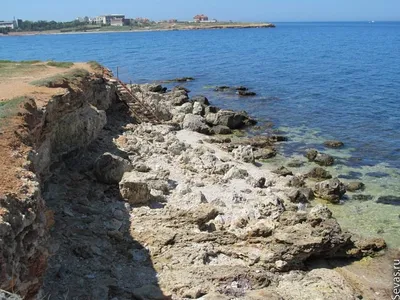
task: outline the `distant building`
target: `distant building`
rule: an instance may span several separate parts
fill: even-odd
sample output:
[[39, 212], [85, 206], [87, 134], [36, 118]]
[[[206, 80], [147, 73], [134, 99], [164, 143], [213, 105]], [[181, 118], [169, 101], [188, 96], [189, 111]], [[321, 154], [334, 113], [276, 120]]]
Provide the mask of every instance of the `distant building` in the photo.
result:
[[199, 15], [197, 15], [193, 18], [195, 22], [200, 22], [207, 21], [209, 20], [208, 16], [207, 16], [203, 14]]
[[91, 21], [89, 17], [85, 16], [86, 17], [80, 17], [76, 18], [76, 20], [83, 23], [87, 23]]
[[19, 27], [18, 25], [19, 25], [17, 21], [15, 19], [12, 21], [0, 21], [0, 28], [4, 28], [15, 29]]
[[134, 19], [135, 23], [142, 24], [146, 24], [150, 23], [150, 20], [147, 18], [138, 17], [137, 19], [136, 17], [135, 21]]
[[216, 23], [219, 21], [215, 19], [210, 19], [212, 20], [203, 20], [199, 22], [201, 23]]
[[125, 22], [125, 15], [119, 14], [109, 14], [111, 15], [106, 15], [100, 16], [93, 18], [93, 22], [99, 25], [119, 26], [123, 26]]

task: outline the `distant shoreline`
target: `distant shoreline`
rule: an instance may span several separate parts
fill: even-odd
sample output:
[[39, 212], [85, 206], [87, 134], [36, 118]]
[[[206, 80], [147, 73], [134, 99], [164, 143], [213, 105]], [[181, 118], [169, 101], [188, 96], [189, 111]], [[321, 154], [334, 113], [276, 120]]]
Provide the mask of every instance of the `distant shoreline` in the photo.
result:
[[122, 30], [115, 30], [114, 28], [111, 30], [98, 30], [76, 31], [62, 32], [59, 30], [37, 31], [11, 32], [5, 35], [0, 33], [0, 37], [25, 36], [43, 35], [47, 35], [82, 34], [89, 34], [94, 33], [98, 34], [105, 33], [116, 33], [139, 32], [146, 32], [169, 31], [181, 31], [196, 30], [219, 29], [240, 29], [263, 28], [275, 28], [276, 25], [269, 23], [234, 23], [230, 24], [213, 24], [195, 25], [175, 26], [155, 28], [148, 27]]

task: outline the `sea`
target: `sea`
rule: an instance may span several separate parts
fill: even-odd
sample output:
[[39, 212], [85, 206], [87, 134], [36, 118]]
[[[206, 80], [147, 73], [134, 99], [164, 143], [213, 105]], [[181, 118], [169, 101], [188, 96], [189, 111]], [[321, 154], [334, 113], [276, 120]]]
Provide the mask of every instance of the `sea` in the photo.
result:
[[[182, 84], [191, 90], [192, 95], [206, 95], [212, 104], [220, 107], [246, 111], [259, 120], [259, 127], [249, 130], [249, 134], [281, 134], [287, 136], [289, 141], [279, 144], [280, 155], [266, 163], [271, 167], [281, 165], [292, 159], [303, 161], [305, 166], [292, 170], [296, 173], [305, 172], [315, 166], [305, 161], [304, 152], [312, 147], [336, 157], [336, 165], [326, 168], [335, 176], [339, 176], [343, 182], [362, 181], [367, 187], [361, 192], [348, 194], [340, 205], [328, 205], [344, 229], [368, 237], [384, 237], [390, 247], [400, 247], [400, 198], [400, 169], [400, 22], [365, 22], [301, 23], [276, 23], [276, 28], [104, 33], [96, 33], [0, 37], [0, 60], [29, 60], [82, 61], [95, 60], [108, 67], [124, 81], [135, 83], [155, 82], [189, 76], [196, 80]], [[232, 86], [245, 86], [258, 94], [254, 97], [240, 97], [234, 94], [215, 92], [214, 87], [223, 85]], [[323, 142], [332, 139], [343, 141], [346, 147], [339, 149], [328, 149], [323, 147]], [[392, 196], [390, 204], [379, 204], [378, 199], [384, 196]], [[354, 198], [357, 194], [365, 195], [363, 202]]]

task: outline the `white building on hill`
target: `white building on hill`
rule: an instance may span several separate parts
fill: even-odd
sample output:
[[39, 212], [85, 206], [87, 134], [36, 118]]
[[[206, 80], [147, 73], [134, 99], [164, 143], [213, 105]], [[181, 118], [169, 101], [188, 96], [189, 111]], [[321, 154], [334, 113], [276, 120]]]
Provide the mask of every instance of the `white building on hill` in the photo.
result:
[[125, 15], [121, 14], [110, 14], [108, 15], [104, 15], [96, 17], [93, 20], [96, 24], [103, 25], [119, 26], [123, 26], [125, 21]]

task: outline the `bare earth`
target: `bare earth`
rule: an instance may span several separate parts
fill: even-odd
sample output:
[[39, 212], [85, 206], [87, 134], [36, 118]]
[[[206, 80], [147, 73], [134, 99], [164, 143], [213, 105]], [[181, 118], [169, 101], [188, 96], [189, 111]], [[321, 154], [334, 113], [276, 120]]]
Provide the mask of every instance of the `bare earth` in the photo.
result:
[[[34, 99], [36, 107], [44, 107], [53, 95], [64, 92], [63, 88], [56, 88], [38, 87], [30, 84], [30, 82], [70, 71], [77, 68], [82, 68], [92, 72], [90, 65], [83, 63], [77, 63], [70, 68], [62, 68], [47, 66], [45, 61], [40, 63], [32, 64], [11, 63], [0, 69], [0, 103], [18, 97], [26, 96]], [[25, 156], [32, 149], [22, 142], [20, 137], [30, 134], [28, 130], [24, 125], [25, 123], [24, 117], [16, 113], [9, 116], [1, 116], [0, 121], [0, 183], [0, 194], [9, 193], [13, 193], [17, 194], [24, 190], [22, 179], [25, 171], [22, 167], [25, 163]], [[25, 110], [25, 108], [17, 107], [17, 110]]]

